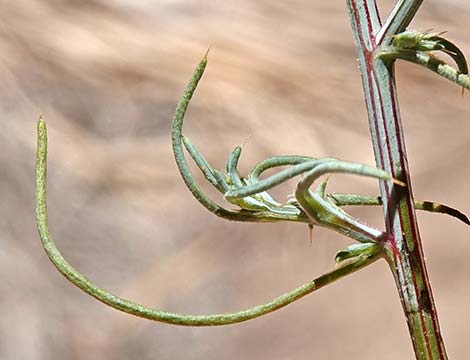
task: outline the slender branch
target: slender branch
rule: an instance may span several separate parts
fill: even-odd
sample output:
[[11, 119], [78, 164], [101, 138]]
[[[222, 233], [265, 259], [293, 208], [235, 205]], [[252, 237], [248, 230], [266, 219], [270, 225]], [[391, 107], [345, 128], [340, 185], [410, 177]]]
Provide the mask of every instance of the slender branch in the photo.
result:
[[[214, 186], [223, 190], [227, 188], [227, 184], [222, 174], [212, 169], [206, 169], [207, 163], [199, 153], [196, 148], [189, 140], [183, 136], [182, 131], [186, 112], [196, 88], [204, 73], [207, 63], [207, 52], [206, 55], [201, 61], [195, 70], [185, 89], [183, 94], [177, 105], [173, 119], [172, 136], [172, 145], [175, 159], [180, 173], [187, 187], [200, 204], [202, 204], [209, 211], [222, 218], [229, 220], [248, 222], [268, 222], [283, 221], [308, 222], [308, 219], [297, 208], [274, 210], [276, 209], [257, 209], [260, 211], [235, 211], [224, 208], [209, 198], [200, 188], [192, 175], [184, 154], [184, 146], [195, 162]], [[252, 202], [256, 202], [255, 198]]]
[[385, 61], [389, 61], [397, 59], [402, 59], [416, 64], [421, 65], [447, 79], [467, 89], [470, 89], [470, 75], [462, 73], [462, 72], [428, 52], [418, 51], [402, 51], [392, 48], [380, 50], [376, 55], [377, 57], [382, 59]]
[[196, 199], [207, 209], [211, 212], [220, 217], [231, 220], [252, 222], [253, 221], [270, 221], [271, 219], [266, 219], [260, 218], [256, 219], [250, 214], [228, 210], [223, 208], [206, 196], [197, 184], [192, 175], [184, 155], [182, 129], [185, 115], [191, 99], [194, 93], [207, 65], [207, 53], [196, 69], [185, 90], [178, 104], [175, 112], [173, 121], [172, 140], [173, 150], [177, 165], [180, 172], [186, 185]]
[[[335, 193], [331, 193], [327, 195], [328, 199], [334, 202], [338, 206], [372, 206], [383, 205], [382, 197], [378, 196], [372, 196], [351, 194]], [[455, 218], [470, 226], [470, 219], [465, 214], [458, 210], [449, 206], [435, 202], [415, 200], [414, 205], [416, 210], [423, 210], [428, 212], [445, 214]]]
[[197, 315], [173, 313], [154, 309], [119, 297], [96, 285], [66, 261], [54, 243], [50, 235], [48, 227], [46, 199], [47, 141], [47, 133], [45, 121], [41, 118], [38, 123], [38, 138], [36, 168], [36, 217], [39, 234], [44, 248], [50, 260], [55, 266], [68, 280], [81, 289], [98, 300], [118, 310], [137, 316], [148, 319], [176, 325], [193, 326], [212, 326], [232, 324], [249, 320], [269, 313], [279, 309], [331, 283], [359, 270], [377, 260], [383, 254], [380, 252], [368, 252], [355, 258], [353, 262], [348, 263], [309, 282], [264, 304], [258, 305], [248, 309], [236, 312], [206, 315]]
[[399, 0], [396, 4], [388, 18], [386, 19], [385, 24], [381, 27], [379, 32], [376, 34], [377, 44], [380, 45], [388, 45], [392, 40], [392, 36], [401, 32], [405, 30], [411, 22], [423, 1], [424, 0]]

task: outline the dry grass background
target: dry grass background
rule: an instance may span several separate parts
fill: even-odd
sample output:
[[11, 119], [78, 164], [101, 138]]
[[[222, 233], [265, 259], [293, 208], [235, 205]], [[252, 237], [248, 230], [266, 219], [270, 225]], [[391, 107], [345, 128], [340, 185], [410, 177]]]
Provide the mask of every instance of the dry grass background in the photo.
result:
[[[214, 164], [221, 168], [230, 150], [248, 138], [242, 159], [242, 170], [264, 157], [289, 153], [330, 156], [374, 164], [360, 82], [344, 1], [182, 1], [176, 0], [130, 1], [0, 0], [0, 275], [0, 359], [413, 359], [412, 351], [394, 283], [383, 261], [271, 315], [242, 324], [215, 328], [185, 328], [150, 322], [115, 311], [90, 298], [65, 281], [50, 264], [41, 247], [34, 224], [33, 189], [36, 120], [41, 112], [49, 124], [49, 207], [52, 232], [63, 254], [89, 277], [119, 295], [169, 311], [200, 313], [232, 311], [263, 302], [331, 268], [335, 251], [351, 242], [347, 238], [317, 229], [310, 247], [306, 226], [292, 224], [252, 225], [232, 223], [213, 217], [192, 199], [179, 176], [170, 151], [170, 123], [175, 104], [194, 68], [210, 43], [213, 47], [209, 66], [188, 114], [186, 132]], [[470, 95], [461, 98], [459, 88], [425, 70], [401, 62], [396, 69], [415, 197], [445, 202], [469, 213]], [[451, 359], [467, 359], [470, 315], [470, 248], [468, 228], [446, 216], [419, 214], [421, 230], [442, 328]], [[448, 30], [448, 35], [470, 55], [470, 3], [466, 0], [426, 0], [413, 28]], [[332, 179], [331, 190], [377, 193], [375, 181], [337, 176]], [[366, 222], [382, 226], [381, 209], [351, 210]], [[383, 1], [384, 11], [391, 8], [393, 0]], [[289, 189], [279, 190], [283, 197]]]

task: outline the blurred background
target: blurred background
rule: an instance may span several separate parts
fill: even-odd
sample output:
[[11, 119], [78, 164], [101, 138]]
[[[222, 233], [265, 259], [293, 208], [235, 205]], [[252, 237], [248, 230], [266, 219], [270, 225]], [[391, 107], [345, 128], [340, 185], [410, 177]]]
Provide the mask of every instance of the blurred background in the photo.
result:
[[[334, 267], [334, 253], [352, 242], [348, 238], [315, 228], [311, 245], [305, 224], [240, 224], [216, 218], [195, 201], [182, 183], [172, 156], [170, 138], [172, 112], [186, 83], [207, 48], [212, 45], [209, 66], [190, 107], [185, 132], [215, 167], [222, 168], [231, 148], [245, 142], [240, 168], [245, 171], [262, 158], [279, 154], [327, 156], [374, 164], [361, 85], [345, 1], [270, 1], [92, 0], [74, 1], [0, 0], [0, 359], [21, 359], [410, 359], [414, 357], [394, 282], [384, 260], [272, 314], [239, 325], [211, 328], [185, 328], [147, 321], [107, 308], [68, 283], [50, 264], [40, 244], [35, 226], [33, 198], [36, 122], [40, 114], [48, 121], [49, 139], [48, 204], [52, 235], [66, 258], [92, 280], [118, 295], [164, 310], [199, 314], [240, 310], [268, 300], [303, 283]], [[458, 87], [428, 71], [409, 64], [398, 63], [397, 77], [415, 198], [443, 202], [469, 213], [470, 180], [470, 94], [462, 98]], [[420, 227], [442, 328], [450, 359], [467, 359], [470, 315], [470, 240], [467, 226], [447, 216], [419, 213]], [[426, 0], [412, 26], [416, 29], [448, 30], [448, 37], [470, 55], [470, 3], [466, 0]], [[329, 190], [378, 194], [377, 182], [356, 177], [333, 176]], [[383, 229], [381, 208], [349, 210], [358, 218]], [[285, 186], [275, 191], [281, 201], [293, 190]], [[394, 0], [379, 1], [384, 15], [392, 8]], [[195, 171], [202, 184], [218, 201], [222, 200]]]

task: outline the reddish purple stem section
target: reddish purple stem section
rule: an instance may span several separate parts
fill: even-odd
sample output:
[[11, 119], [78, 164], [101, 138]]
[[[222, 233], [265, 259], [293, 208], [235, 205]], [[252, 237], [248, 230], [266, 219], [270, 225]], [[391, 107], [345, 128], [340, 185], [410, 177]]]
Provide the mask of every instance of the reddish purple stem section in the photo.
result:
[[397, 99], [395, 81], [393, 73], [393, 63], [387, 64], [380, 60], [375, 59], [374, 54], [377, 47], [375, 35], [380, 30], [381, 24], [375, 0], [348, 0], [348, 6], [357, 47], [360, 67], [368, 112], [370, 129], [377, 166], [392, 174], [395, 178], [407, 183], [407, 188], [398, 188], [390, 182], [381, 182], [381, 195], [383, 199], [386, 227], [389, 235], [386, 240], [386, 258], [393, 273], [404, 311], [417, 360], [431, 359], [436, 360], [443, 360], [447, 357], [439, 326], [437, 314], [426, 268], [420, 235], [416, 218], [403, 132]]

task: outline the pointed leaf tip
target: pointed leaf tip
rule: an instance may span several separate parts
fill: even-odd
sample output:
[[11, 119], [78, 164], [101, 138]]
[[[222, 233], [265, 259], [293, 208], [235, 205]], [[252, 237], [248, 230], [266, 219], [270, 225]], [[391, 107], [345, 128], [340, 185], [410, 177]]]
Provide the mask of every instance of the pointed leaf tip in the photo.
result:
[[43, 115], [40, 115], [37, 123], [37, 127], [40, 128], [44, 128], [46, 127], [46, 123], [43, 117], [41, 116]]
[[207, 58], [210, 51], [212, 47], [212, 44], [211, 44], [206, 51], [205, 56], [204, 54], [203, 60], [206, 60], [207, 62]]

